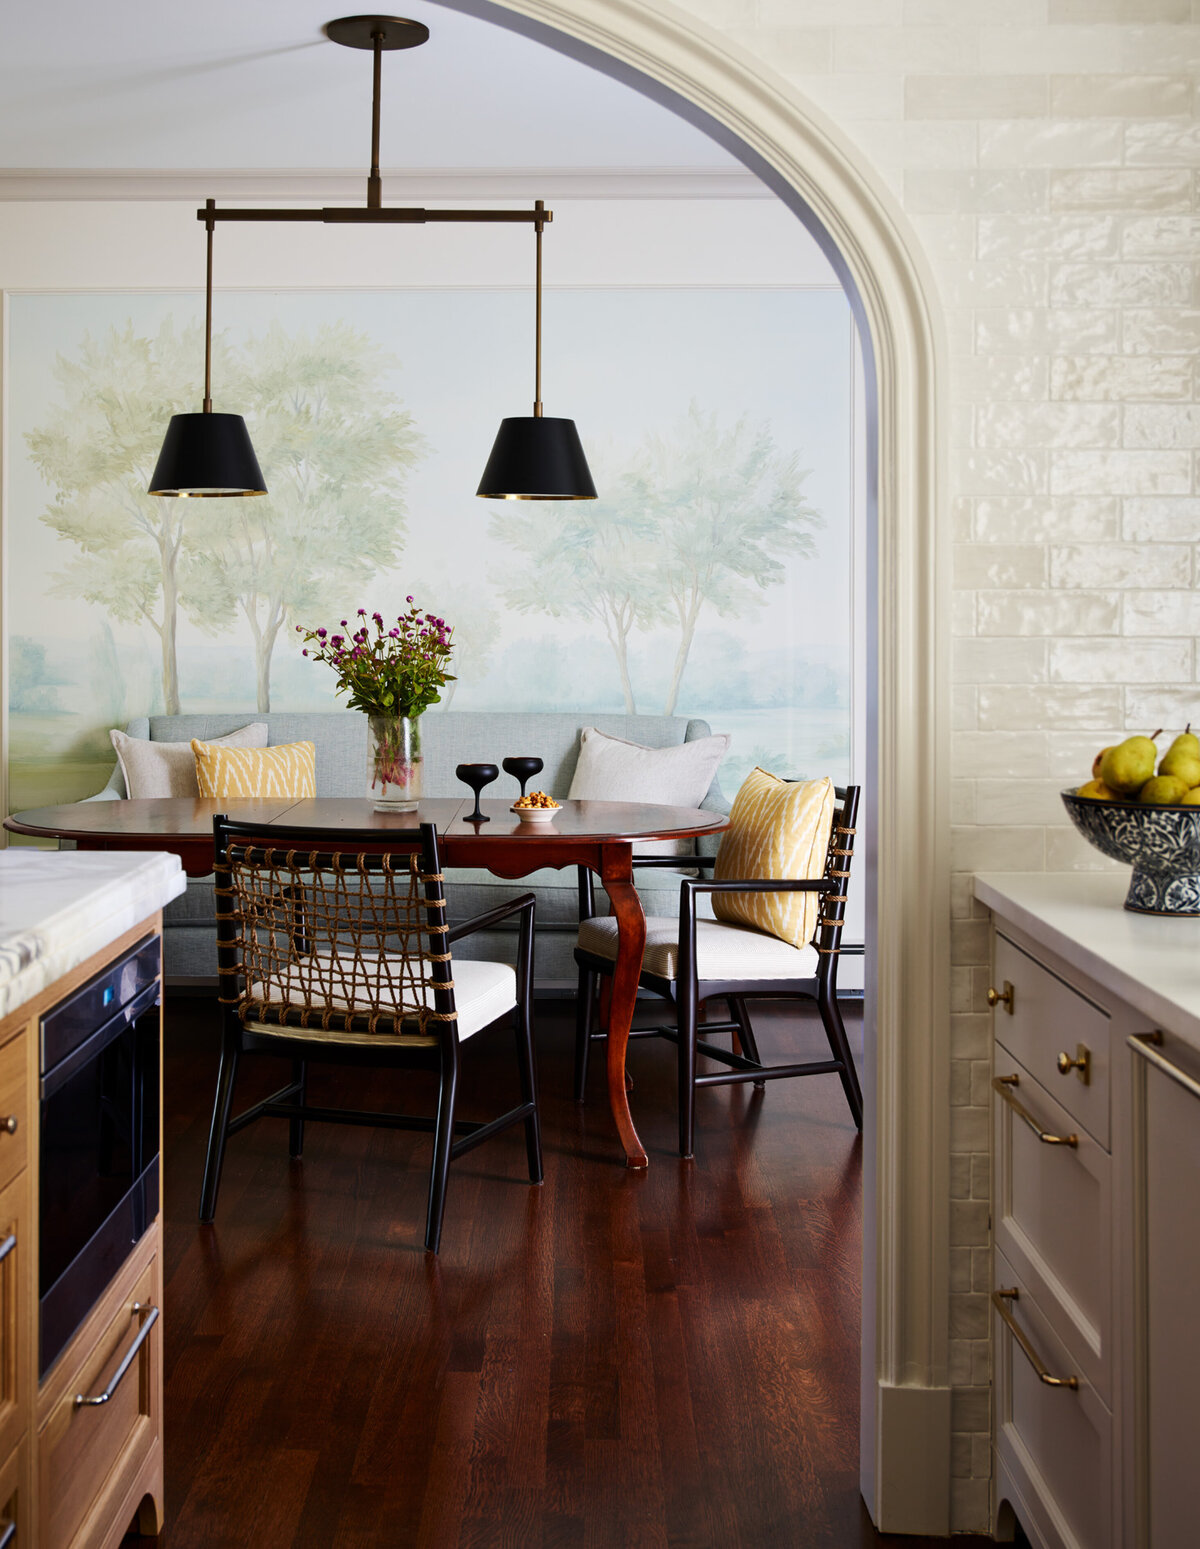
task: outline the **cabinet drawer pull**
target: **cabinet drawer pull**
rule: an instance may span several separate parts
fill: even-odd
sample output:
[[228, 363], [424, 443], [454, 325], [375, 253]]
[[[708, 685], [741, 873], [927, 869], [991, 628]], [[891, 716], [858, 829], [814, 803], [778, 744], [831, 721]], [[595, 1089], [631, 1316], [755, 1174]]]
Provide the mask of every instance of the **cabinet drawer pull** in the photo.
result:
[[987, 991], [987, 1003], [989, 1007], [1003, 1006], [1008, 1015], [1012, 1015], [1014, 1011], [1015, 992], [1012, 983], [1006, 980], [1003, 984], [1003, 990], [997, 990], [993, 987], [989, 987]]
[[1011, 1289], [1000, 1288], [992, 1292], [992, 1302], [1002, 1320], [1022, 1350], [1042, 1383], [1053, 1387], [1077, 1390], [1079, 1386], [1078, 1378], [1074, 1375], [1064, 1378], [1054, 1377], [1036, 1352], [1024, 1331], [1020, 1328], [1004, 1301], [1008, 1300], [1015, 1301], [1019, 1298], [1019, 1290], [1015, 1287]]
[[1156, 1050], [1163, 1042], [1163, 1034], [1157, 1030], [1150, 1033], [1132, 1035], [1128, 1041], [1129, 1047], [1170, 1079], [1194, 1096], [1200, 1098], [1200, 1083]]
[[1060, 1074], [1067, 1075], [1074, 1069], [1077, 1073], [1079, 1078], [1085, 1086], [1090, 1084], [1091, 1066], [1090, 1050], [1084, 1043], [1077, 1044], [1075, 1059], [1066, 1051], [1058, 1053], [1056, 1060], [1056, 1067]]
[[[15, 1134], [19, 1126], [18, 1116], [14, 1115], [10, 1115], [0, 1122], [0, 1130], [9, 1135]], [[3, 1541], [0, 1541], [0, 1549], [3, 1549]]]
[[0, 1519], [0, 1549], [6, 1549], [13, 1541], [16, 1535], [17, 1525], [16, 1521], [11, 1519]]
[[74, 1402], [76, 1408], [101, 1406], [109, 1402], [114, 1395], [159, 1316], [159, 1308], [134, 1302], [131, 1308], [131, 1315], [146, 1314], [135, 1338], [122, 1360], [105, 1391], [99, 1395], [91, 1396], [80, 1394], [76, 1395]]
[[992, 1087], [1037, 1136], [1040, 1142], [1050, 1145], [1063, 1145], [1074, 1148], [1078, 1146], [1078, 1136], [1072, 1133], [1063, 1137], [1044, 1132], [1033, 1116], [1013, 1094], [1012, 1089], [1018, 1086], [1020, 1078], [1017, 1074], [993, 1078]]
[[[15, 1234], [10, 1233], [2, 1240], [0, 1240], [0, 1262], [3, 1262], [17, 1246], [17, 1239]], [[0, 1549], [3, 1549], [3, 1544], [0, 1540]]]

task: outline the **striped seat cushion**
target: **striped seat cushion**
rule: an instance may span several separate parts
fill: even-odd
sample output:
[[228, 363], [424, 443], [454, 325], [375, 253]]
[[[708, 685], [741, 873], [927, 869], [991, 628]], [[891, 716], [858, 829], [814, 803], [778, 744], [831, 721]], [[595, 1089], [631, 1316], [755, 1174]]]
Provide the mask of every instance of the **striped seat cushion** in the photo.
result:
[[[811, 945], [798, 949], [758, 930], [699, 918], [696, 932], [698, 979], [711, 981], [804, 980], [816, 978], [819, 955]], [[652, 917], [646, 919], [647, 932], [643, 971], [674, 982], [678, 969], [678, 918]], [[617, 923], [613, 917], [595, 917], [580, 924], [578, 948], [595, 956], [615, 960], [617, 945]]]
[[193, 739], [191, 746], [195, 759], [197, 784], [201, 798], [231, 799], [278, 798], [298, 800], [315, 798], [315, 745], [310, 740], [260, 749], [240, 748]]

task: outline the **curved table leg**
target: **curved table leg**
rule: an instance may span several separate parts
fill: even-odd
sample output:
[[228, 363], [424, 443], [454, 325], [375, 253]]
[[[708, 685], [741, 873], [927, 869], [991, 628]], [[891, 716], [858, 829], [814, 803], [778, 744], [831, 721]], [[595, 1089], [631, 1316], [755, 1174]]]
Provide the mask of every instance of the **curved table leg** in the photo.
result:
[[644, 912], [632, 879], [632, 845], [625, 843], [604, 846], [601, 875], [617, 923], [618, 945], [612, 981], [607, 1043], [607, 1073], [610, 1106], [630, 1168], [645, 1168], [649, 1160], [632, 1121], [626, 1085], [625, 1061], [645, 943], [646, 929]]

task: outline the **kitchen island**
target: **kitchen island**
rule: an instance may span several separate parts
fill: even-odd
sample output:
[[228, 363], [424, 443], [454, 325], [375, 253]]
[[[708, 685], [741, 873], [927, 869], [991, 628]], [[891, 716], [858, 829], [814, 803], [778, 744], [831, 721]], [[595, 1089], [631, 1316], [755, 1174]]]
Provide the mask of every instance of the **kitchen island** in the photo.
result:
[[1195, 1542], [1192, 1473], [1196, 1436], [1194, 1397], [1200, 1374], [1193, 1299], [1200, 1280], [1200, 919], [1142, 915], [1122, 908], [1128, 878], [1122, 873], [977, 875], [974, 893], [992, 914], [993, 1102], [992, 1180], [995, 1500], [997, 1530], [1003, 1538], [1014, 1513], [1038, 1549], [1115, 1549], [1119, 1545], [1170, 1549]]
[[179, 860], [165, 853], [86, 854], [23, 849], [0, 851], [0, 1540], [49, 1548], [114, 1549], [135, 1516], [144, 1532], [157, 1532], [162, 1522], [161, 1374], [159, 1206], [161, 991], [160, 957], [161, 909], [186, 886]]

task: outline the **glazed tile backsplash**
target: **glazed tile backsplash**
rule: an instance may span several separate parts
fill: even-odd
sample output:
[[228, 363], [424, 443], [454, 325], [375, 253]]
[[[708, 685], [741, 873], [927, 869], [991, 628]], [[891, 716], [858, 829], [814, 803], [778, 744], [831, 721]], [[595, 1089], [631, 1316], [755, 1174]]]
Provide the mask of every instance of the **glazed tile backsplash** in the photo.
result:
[[988, 1342], [985, 1306], [987, 1095], [986, 932], [969, 887], [974, 869], [1094, 869], [1108, 864], [1063, 822], [1056, 791], [1086, 778], [1096, 748], [1121, 736], [1199, 720], [1200, 526], [1198, 363], [1200, 356], [1200, 123], [1197, 114], [1200, 6], [1180, 0], [930, 0], [679, 0], [821, 106], [901, 202], [933, 269], [950, 340], [948, 517], [955, 538], [952, 685], [954, 803], [951, 1241], [954, 1527], [981, 1530], [988, 1525]]

